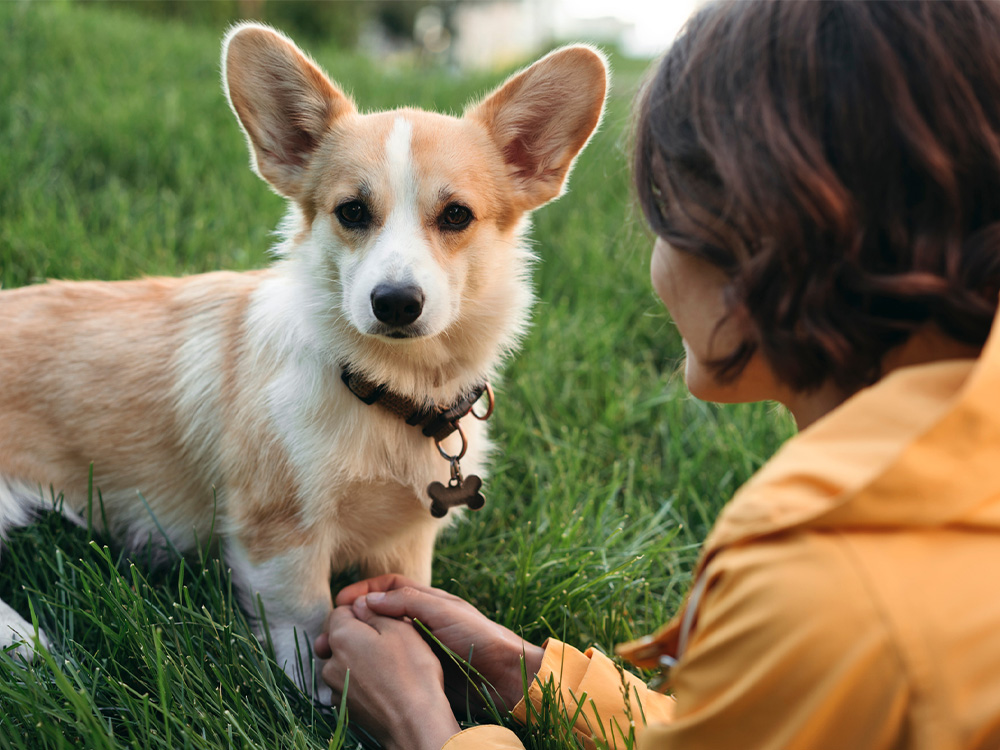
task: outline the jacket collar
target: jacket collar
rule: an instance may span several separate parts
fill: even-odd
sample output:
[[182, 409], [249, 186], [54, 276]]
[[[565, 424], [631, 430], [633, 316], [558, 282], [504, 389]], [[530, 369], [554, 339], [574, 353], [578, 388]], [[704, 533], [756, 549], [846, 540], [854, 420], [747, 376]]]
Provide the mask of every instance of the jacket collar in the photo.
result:
[[[955, 459], [964, 461], [982, 452], [983, 447], [967, 432], [983, 405], [974, 405], [984, 371], [971, 360], [955, 360], [901, 369], [859, 393], [791, 440], [737, 492], [721, 514], [705, 543], [703, 556], [709, 556], [720, 547], [802, 526], [820, 527], [831, 524], [884, 525], [939, 523], [957, 510], [932, 490], [944, 480], [949, 482], [948, 493], [956, 497], [955, 479], [965, 475], [952, 466]], [[937, 455], [942, 446], [948, 460], [947, 474], [940, 477], [941, 457]], [[952, 452], [956, 440], [965, 445], [965, 455]], [[928, 451], [935, 452], [932, 460], [925, 459]], [[985, 425], [979, 424], [975, 432], [982, 432]]]

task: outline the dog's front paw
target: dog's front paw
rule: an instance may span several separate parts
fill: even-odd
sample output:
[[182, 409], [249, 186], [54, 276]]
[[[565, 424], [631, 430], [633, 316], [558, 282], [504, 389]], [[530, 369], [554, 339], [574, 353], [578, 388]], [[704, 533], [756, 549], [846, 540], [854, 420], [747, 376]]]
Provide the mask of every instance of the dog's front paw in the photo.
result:
[[313, 638], [307, 629], [288, 625], [276, 625], [272, 624], [270, 628], [271, 641], [273, 645], [275, 660], [293, 682], [308, 696], [318, 703], [329, 706], [332, 701], [332, 689], [322, 680], [322, 671], [325, 661], [314, 654], [312, 648]]
[[320, 660], [316, 660], [317, 677], [312, 696], [314, 701], [324, 706], [330, 706], [332, 703], [333, 696], [331, 687], [324, 682], [321, 675], [321, 670], [322, 666]]
[[[31, 664], [35, 657], [34, 627], [5, 602], [0, 599], [0, 650], [7, 650], [14, 647], [8, 652]], [[49, 640], [43, 631], [39, 629], [38, 634], [39, 643], [47, 650], [51, 649]]]

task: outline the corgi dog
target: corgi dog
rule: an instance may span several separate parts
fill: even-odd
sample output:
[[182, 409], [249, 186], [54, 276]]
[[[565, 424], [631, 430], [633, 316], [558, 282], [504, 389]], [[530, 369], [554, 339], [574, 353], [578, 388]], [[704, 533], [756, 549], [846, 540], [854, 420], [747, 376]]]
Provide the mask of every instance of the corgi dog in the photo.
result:
[[[246, 610], [263, 605], [278, 663], [320, 701], [331, 693], [302, 677], [322, 670], [298, 665], [332, 609], [330, 578], [333, 570], [355, 568], [366, 577], [394, 571], [429, 584], [434, 540], [454, 515], [428, 495], [428, 484], [462, 489], [460, 469], [481, 473], [489, 445], [483, 424], [467, 408], [519, 342], [532, 301], [529, 273], [533, 256], [525, 240], [530, 212], [562, 194], [571, 167], [602, 119], [608, 76], [603, 55], [588, 46], [569, 46], [548, 54], [455, 117], [409, 108], [365, 114], [287, 37], [264, 25], [244, 23], [229, 30], [222, 47], [224, 91], [248, 142], [253, 170], [290, 203], [274, 265], [264, 270], [110, 282], [52, 282], [0, 292], [0, 535], [51, 506], [50, 491], [62, 494], [66, 513], [88, 514], [88, 473], [102, 509], [89, 511], [119, 543], [136, 549], [158, 544], [186, 553], [216, 534]], [[15, 644], [30, 659], [33, 627], [0, 600], [0, 647]], [[452, 426], [442, 433], [420, 428], [427, 415]], [[416, 421], [391, 406], [400, 402], [420, 414]], [[390, 405], [368, 402], [389, 394]]]

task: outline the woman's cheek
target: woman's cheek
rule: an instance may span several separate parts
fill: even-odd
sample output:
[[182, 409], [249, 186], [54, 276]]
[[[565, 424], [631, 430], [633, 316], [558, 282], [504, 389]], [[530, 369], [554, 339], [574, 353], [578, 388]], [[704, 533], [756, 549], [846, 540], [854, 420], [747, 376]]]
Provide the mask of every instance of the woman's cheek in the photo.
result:
[[708, 368], [698, 354], [694, 352], [686, 340], [683, 341], [685, 354], [684, 367], [684, 376], [685, 384], [689, 391], [694, 397], [704, 401], [714, 401], [719, 399], [719, 386], [713, 372]]

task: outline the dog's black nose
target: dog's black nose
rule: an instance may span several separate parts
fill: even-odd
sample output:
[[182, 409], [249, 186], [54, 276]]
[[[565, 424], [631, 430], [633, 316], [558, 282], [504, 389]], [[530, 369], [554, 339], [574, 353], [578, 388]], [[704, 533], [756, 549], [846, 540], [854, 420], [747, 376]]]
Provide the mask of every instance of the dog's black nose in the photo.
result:
[[394, 326], [405, 326], [415, 321], [421, 315], [424, 299], [424, 295], [420, 287], [413, 285], [378, 284], [371, 294], [371, 304], [374, 315], [381, 322]]

